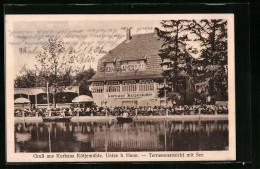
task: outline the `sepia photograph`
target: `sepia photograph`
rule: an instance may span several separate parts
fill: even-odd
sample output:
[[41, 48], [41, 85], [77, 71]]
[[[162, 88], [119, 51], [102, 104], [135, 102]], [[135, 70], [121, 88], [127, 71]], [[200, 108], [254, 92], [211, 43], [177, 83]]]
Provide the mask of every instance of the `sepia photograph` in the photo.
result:
[[234, 37], [234, 16], [230, 14], [159, 14], [117, 15], [5, 15], [6, 75], [6, 116], [7, 162], [67, 162], [152, 161], [219, 161], [236, 160], [235, 107], [235, 70]]

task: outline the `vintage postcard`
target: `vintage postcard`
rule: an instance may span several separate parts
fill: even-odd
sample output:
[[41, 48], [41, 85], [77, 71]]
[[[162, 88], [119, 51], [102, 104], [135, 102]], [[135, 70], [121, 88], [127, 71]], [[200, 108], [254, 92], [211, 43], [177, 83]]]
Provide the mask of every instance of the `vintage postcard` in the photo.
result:
[[235, 108], [235, 73], [234, 14], [182, 14], [88, 15], [83, 15], [5, 15], [5, 39], [6, 119], [6, 137], [7, 141], [6, 150], [7, 162], [109, 162], [184, 161], [236, 161]]

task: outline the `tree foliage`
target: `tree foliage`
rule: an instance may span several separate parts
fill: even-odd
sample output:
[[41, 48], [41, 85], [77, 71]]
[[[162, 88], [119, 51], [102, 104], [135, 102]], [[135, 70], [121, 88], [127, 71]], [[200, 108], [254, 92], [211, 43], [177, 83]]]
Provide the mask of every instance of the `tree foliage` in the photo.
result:
[[91, 67], [89, 69], [82, 72], [78, 73], [75, 77], [77, 84], [79, 87], [80, 93], [83, 94], [87, 95], [91, 95], [91, 91], [89, 89], [90, 82], [87, 81], [92, 78], [95, 74], [94, 68], [93, 70]]
[[65, 52], [65, 46], [63, 40], [59, 37], [49, 38], [47, 43], [42, 46], [43, 51], [35, 56], [38, 62], [35, 66], [35, 71], [26, 71], [25, 75], [17, 76], [15, 80], [14, 86], [17, 88], [23, 88], [42, 87], [46, 92], [47, 84], [48, 82], [49, 91], [53, 97], [53, 103], [56, 104], [57, 98], [57, 94], [63, 91], [66, 87], [71, 86], [79, 86], [81, 94], [89, 94], [91, 93], [88, 88], [88, 80], [94, 76], [95, 72], [92, 68], [85, 70], [75, 71], [71, 68], [73, 67], [70, 54], [72, 55], [74, 53]]
[[66, 81], [67, 81], [70, 76], [70, 72], [67, 71], [68, 63], [65, 57], [65, 55], [61, 55], [65, 52], [64, 41], [59, 37], [57, 36], [53, 38], [49, 38], [47, 43], [46, 43], [42, 46], [43, 52], [39, 53], [36, 57], [38, 64], [35, 65], [36, 69], [40, 69], [41, 71], [41, 76], [43, 80], [47, 83], [48, 82], [52, 90], [51, 92], [55, 95], [58, 91], [62, 91], [67, 85]]
[[26, 72], [26, 74], [21, 76], [17, 76], [14, 81], [14, 87], [17, 88], [25, 88], [36, 87], [36, 84], [37, 78], [35, 74], [31, 72]]
[[205, 64], [208, 65], [220, 64], [223, 65], [227, 64], [227, 21], [222, 19], [214, 19], [210, 20], [200, 20], [199, 22], [195, 20], [193, 20], [189, 26], [189, 31], [190, 29], [191, 33], [196, 35], [201, 47], [201, 58], [205, 58]]
[[[210, 92], [208, 93], [212, 96], [216, 96], [214, 97], [218, 100], [227, 100], [227, 66], [226, 68], [228, 59], [227, 54], [227, 21], [220, 19], [214, 19], [210, 20], [202, 20], [198, 22], [194, 20], [192, 22], [189, 26], [191, 33], [196, 35], [197, 39], [196, 40], [200, 42], [201, 50], [201, 54], [200, 58], [204, 59], [203, 62], [205, 69], [206, 67], [204, 74], [210, 78], [209, 83]], [[217, 65], [221, 66], [217, 69], [213, 70], [206, 69], [210, 66], [215, 66]]]
[[[161, 64], [164, 68], [163, 75], [169, 84], [174, 84], [174, 92], [184, 93], [186, 85], [184, 78], [189, 78], [196, 82], [200, 76], [204, 73], [204, 77], [210, 78], [209, 82], [210, 94], [219, 100], [227, 99], [227, 67], [225, 67], [227, 64], [227, 20], [217, 19], [208, 20], [204, 19], [199, 21], [195, 20], [164, 20], [161, 22], [162, 26], [161, 30], [158, 29], [158, 35], [164, 42], [162, 47], [159, 51], [159, 55], [162, 59], [163, 63]], [[199, 59], [192, 58], [192, 54], [199, 52], [186, 44], [190, 41], [199, 42], [200, 46], [200, 55]], [[210, 70], [209, 67], [219, 65], [219, 69]], [[189, 35], [195, 35], [196, 38], [191, 40]], [[164, 88], [159, 92], [163, 97], [164, 93]], [[168, 88], [167, 92], [171, 92]], [[194, 69], [196, 67], [199, 69]]]
[[163, 63], [161, 65], [165, 68], [163, 72], [163, 76], [166, 78], [167, 82], [173, 84], [174, 86], [174, 91], [178, 91], [179, 92], [184, 89], [180, 89], [185, 85], [180, 84], [180, 80], [181, 78], [189, 76], [191, 73], [191, 57], [190, 53], [197, 53], [197, 49], [192, 49], [191, 47], [187, 48], [187, 44], [186, 42], [190, 41], [187, 31], [189, 27], [190, 21], [186, 20], [164, 20], [161, 22], [163, 29], [159, 30], [158, 31], [158, 35], [164, 42], [162, 47], [159, 51], [159, 55], [162, 59]]
[[215, 99], [218, 100], [228, 100], [228, 81], [227, 72], [225, 67], [221, 67], [216, 71], [215, 71], [213, 75], [211, 77], [209, 82], [210, 92], [209, 94], [212, 96], [215, 96]]
[[[88, 80], [92, 78], [95, 74], [96, 73], [93, 68], [89, 68], [89, 69], [79, 72], [74, 75], [68, 74], [69, 73], [62, 75], [64, 76], [59, 76], [59, 79], [61, 79], [59, 82], [60, 85], [64, 87], [65, 86], [79, 86], [80, 92], [80, 94], [85, 94], [90, 95], [89, 86], [88, 88], [89, 84]], [[28, 71], [25, 75], [17, 76], [14, 81], [14, 87], [17, 88], [28, 88], [39, 87], [43, 87], [46, 92], [46, 82], [43, 77], [44, 73], [41, 72], [37, 75], [34, 73]]]

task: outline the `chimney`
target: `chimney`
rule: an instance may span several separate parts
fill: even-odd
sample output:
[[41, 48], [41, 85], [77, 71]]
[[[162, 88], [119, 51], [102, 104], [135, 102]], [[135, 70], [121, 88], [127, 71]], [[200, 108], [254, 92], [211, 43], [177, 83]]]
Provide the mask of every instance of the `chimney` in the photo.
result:
[[131, 40], [131, 29], [127, 28], [126, 31], [126, 40], [129, 41]]

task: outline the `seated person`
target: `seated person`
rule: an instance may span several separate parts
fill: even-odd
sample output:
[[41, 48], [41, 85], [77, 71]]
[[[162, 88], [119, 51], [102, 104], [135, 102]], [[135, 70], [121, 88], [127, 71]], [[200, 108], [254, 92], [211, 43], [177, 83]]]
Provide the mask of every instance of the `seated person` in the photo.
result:
[[61, 117], [65, 117], [65, 111], [61, 111], [60, 115]]

